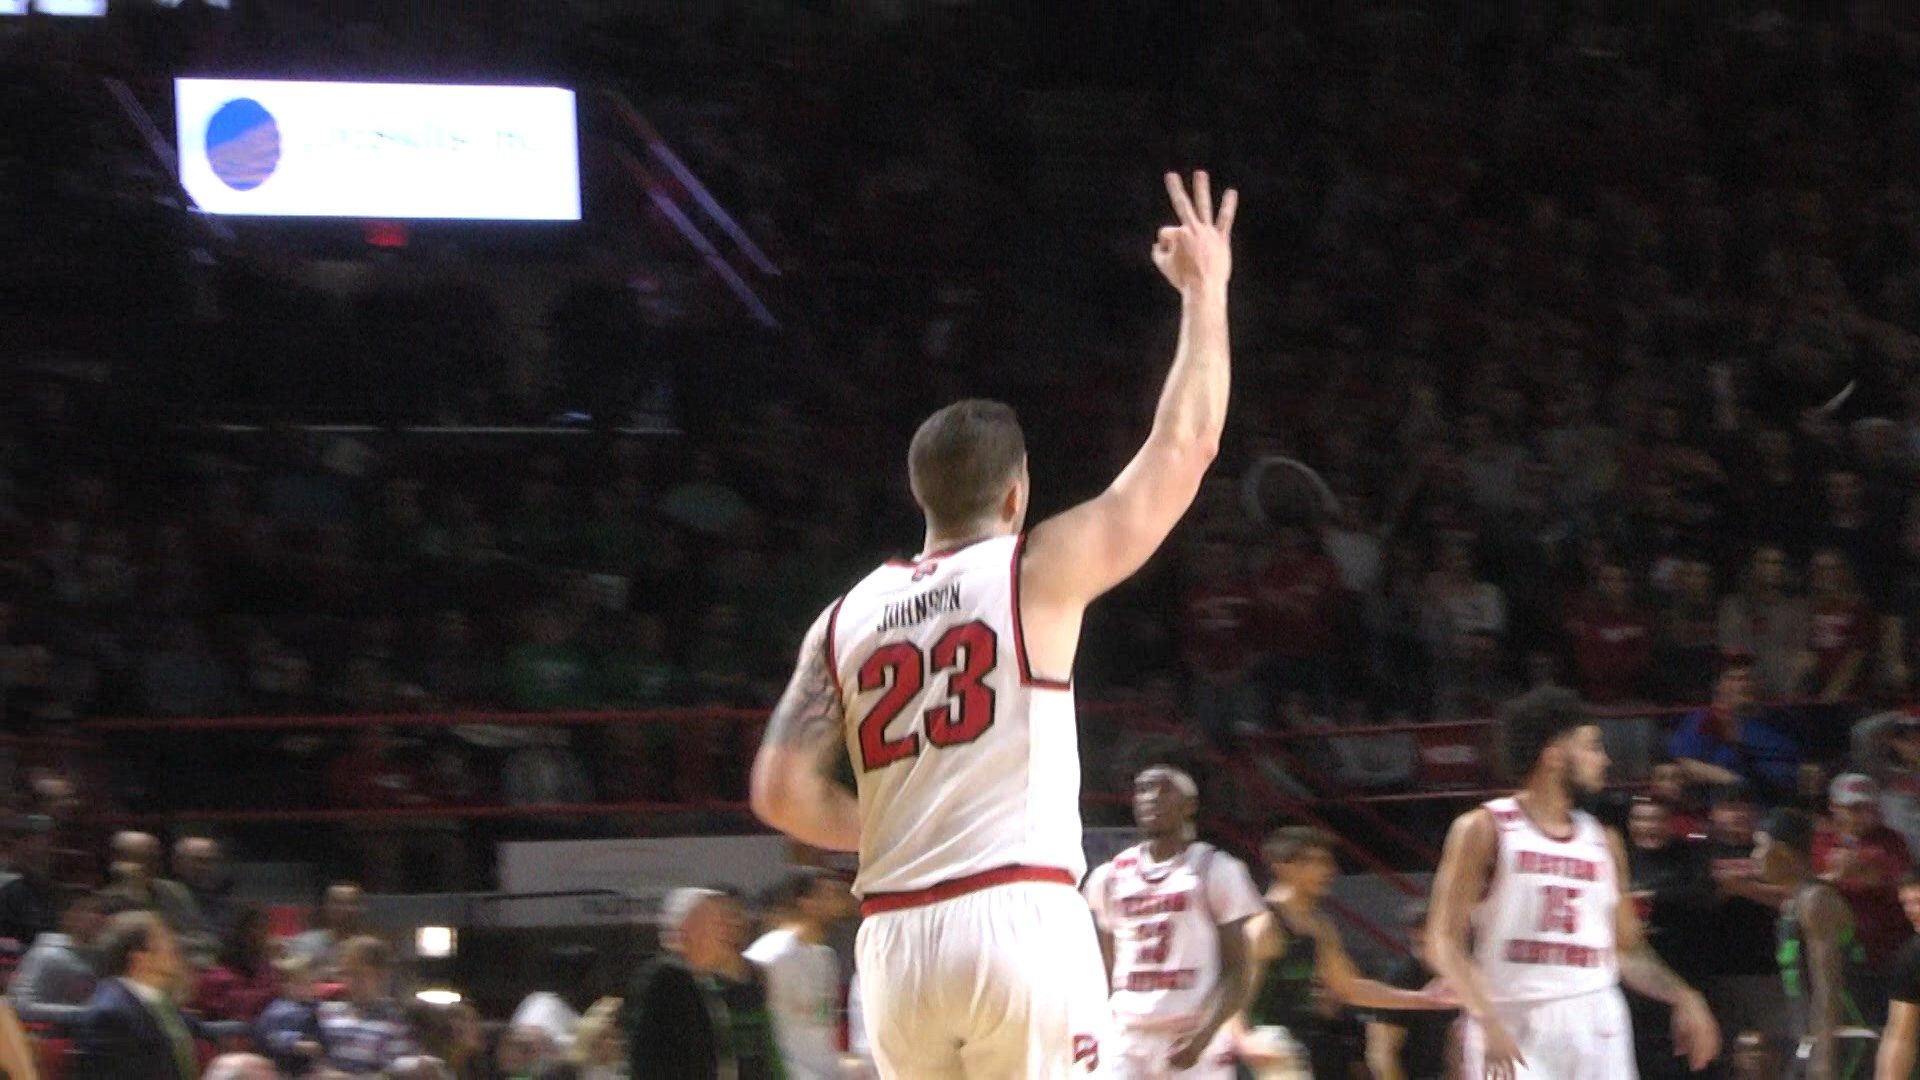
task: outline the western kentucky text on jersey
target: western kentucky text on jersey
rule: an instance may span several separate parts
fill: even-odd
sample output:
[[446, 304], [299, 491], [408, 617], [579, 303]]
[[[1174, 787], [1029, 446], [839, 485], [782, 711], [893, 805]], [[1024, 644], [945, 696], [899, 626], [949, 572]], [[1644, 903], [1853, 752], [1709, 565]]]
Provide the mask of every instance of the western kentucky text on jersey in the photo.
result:
[[1512, 797], [1485, 804], [1496, 825], [1498, 846], [1488, 892], [1473, 914], [1475, 955], [1492, 999], [1497, 1003], [1529, 1003], [1572, 997], [1613, 986], [1618, 980], [1615, 947], [1615, 913], [1621, 897], [1613, 855], [1604, 828], [1587, 813], [1574, 811], [1570, 836], [1550, 837], [1538, 828]]
[[848, 752], [855, 764], [862, 828], [857, 894], [908, 893], [1010, 866], [1049, 868], [1079, 881], [1086, 867], [1081, 841], [1079, 752], [1071, 688], [1027, 677], [1017, 608], [1021, 536], [990, 538], [921, 560], [889, 562], [870, 573], [833, 607], [828, 628], [830, 660], [846, 710]]
[[1587, 882], [1599, 881], [1600, 866], [1591, 860], [1530, 850], [1517, 852], [1516, 867], [1518, 873], [1564, 877]]
[[1204, 843], [1190, 842], [1175, 857], [1155, 863], [1147, 844], [1136, 845], [1094, 871], [1086, 884], [1087, 899], [1102, 930], [1111, 936], [1113, 945], [1112, 1004], [1117, 1019], [1123, 1026], [1165, 1029], [1196, 1021], [1220, 977], [1219, 935], [1222, 925], [1248, 919], [1264, 907], [1244, 864]]

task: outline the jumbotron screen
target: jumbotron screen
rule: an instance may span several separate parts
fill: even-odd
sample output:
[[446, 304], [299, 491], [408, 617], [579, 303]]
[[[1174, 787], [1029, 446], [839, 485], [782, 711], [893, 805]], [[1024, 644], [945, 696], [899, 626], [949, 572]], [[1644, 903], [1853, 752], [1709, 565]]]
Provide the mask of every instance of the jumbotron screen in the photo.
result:
[[488, 220], [493, 221], [579, 221], [581, 214], [576, 104], [574, 91], [556, 87], [197, 79], [175, 81], [180, 184], [203, 212], [261, 217]]

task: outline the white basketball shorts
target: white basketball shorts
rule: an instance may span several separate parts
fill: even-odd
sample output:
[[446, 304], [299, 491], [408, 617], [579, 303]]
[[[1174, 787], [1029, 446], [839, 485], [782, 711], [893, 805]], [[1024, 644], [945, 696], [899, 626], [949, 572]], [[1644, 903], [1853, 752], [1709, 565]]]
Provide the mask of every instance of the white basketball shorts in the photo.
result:
[[[1516, 1080], [1637, 1080], [1633, 1035], [1626, 1002], [1619, 988], [1613, 987], [1572, 997], [1535, 1003], [1496, 1005], [1497, 1015], [1518, 1044], [1527, 1065], [1516, 1070]], [[1463, 1025], [1463, 1076], [1484, 1077], [1484, 1029], [1471, 1019]]]
[[868, 915], [859, 930], [856, 947], [863, 1008], [874, 1058], [882, 1077], [907, 1079], [1048, 1080], [1096, 1075], [1109, 1035], [1108, 985], [1092, 917], [1083, 898], [1071, 884], [1018, 880], [926, 904]]

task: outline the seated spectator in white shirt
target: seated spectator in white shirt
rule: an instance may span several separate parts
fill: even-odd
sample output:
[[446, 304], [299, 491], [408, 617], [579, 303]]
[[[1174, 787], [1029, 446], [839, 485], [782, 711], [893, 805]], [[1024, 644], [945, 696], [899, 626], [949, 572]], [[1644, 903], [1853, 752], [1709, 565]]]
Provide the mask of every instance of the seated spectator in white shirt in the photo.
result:
[[557, 1049], [564, 1052], [572, 1046], [582, 1016], [574, 1002], [591, 1003], [599, 998], [596, 976], [598, 953], [593, 948], [585, 946], [564, 946], [551, 951], [548, 969], [550, 983], [561, 988], [557, 991], [539, 990], [529, 994], [517, 1007], [509, 1023], [510, 1027], [535, 1027], [546, 1031]]
[[15, 1010], [24, 1022], [62, 1028], [80, 1018], [98, 983], [98, 971], [90, 949], [105, 923], [103, 898], [88, 891], [75, 891], [65, 894], [60, 915], [60, 931], [41, 934], [21, 960], [7, 993]]

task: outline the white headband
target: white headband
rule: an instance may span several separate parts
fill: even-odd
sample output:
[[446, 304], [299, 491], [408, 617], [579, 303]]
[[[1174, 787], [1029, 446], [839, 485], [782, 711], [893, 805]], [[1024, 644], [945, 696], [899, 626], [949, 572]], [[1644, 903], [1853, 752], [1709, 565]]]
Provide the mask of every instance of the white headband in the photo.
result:
[[1197, 784], [1188, 773], [1172, 766], [1162, 764], [1153, 766], [1143, 771], [1138, 778], [1143, 780], [1152, 777], [1164, 777], [1180, 792], [1189, 798], [1197, 799], [1198, 793]]

